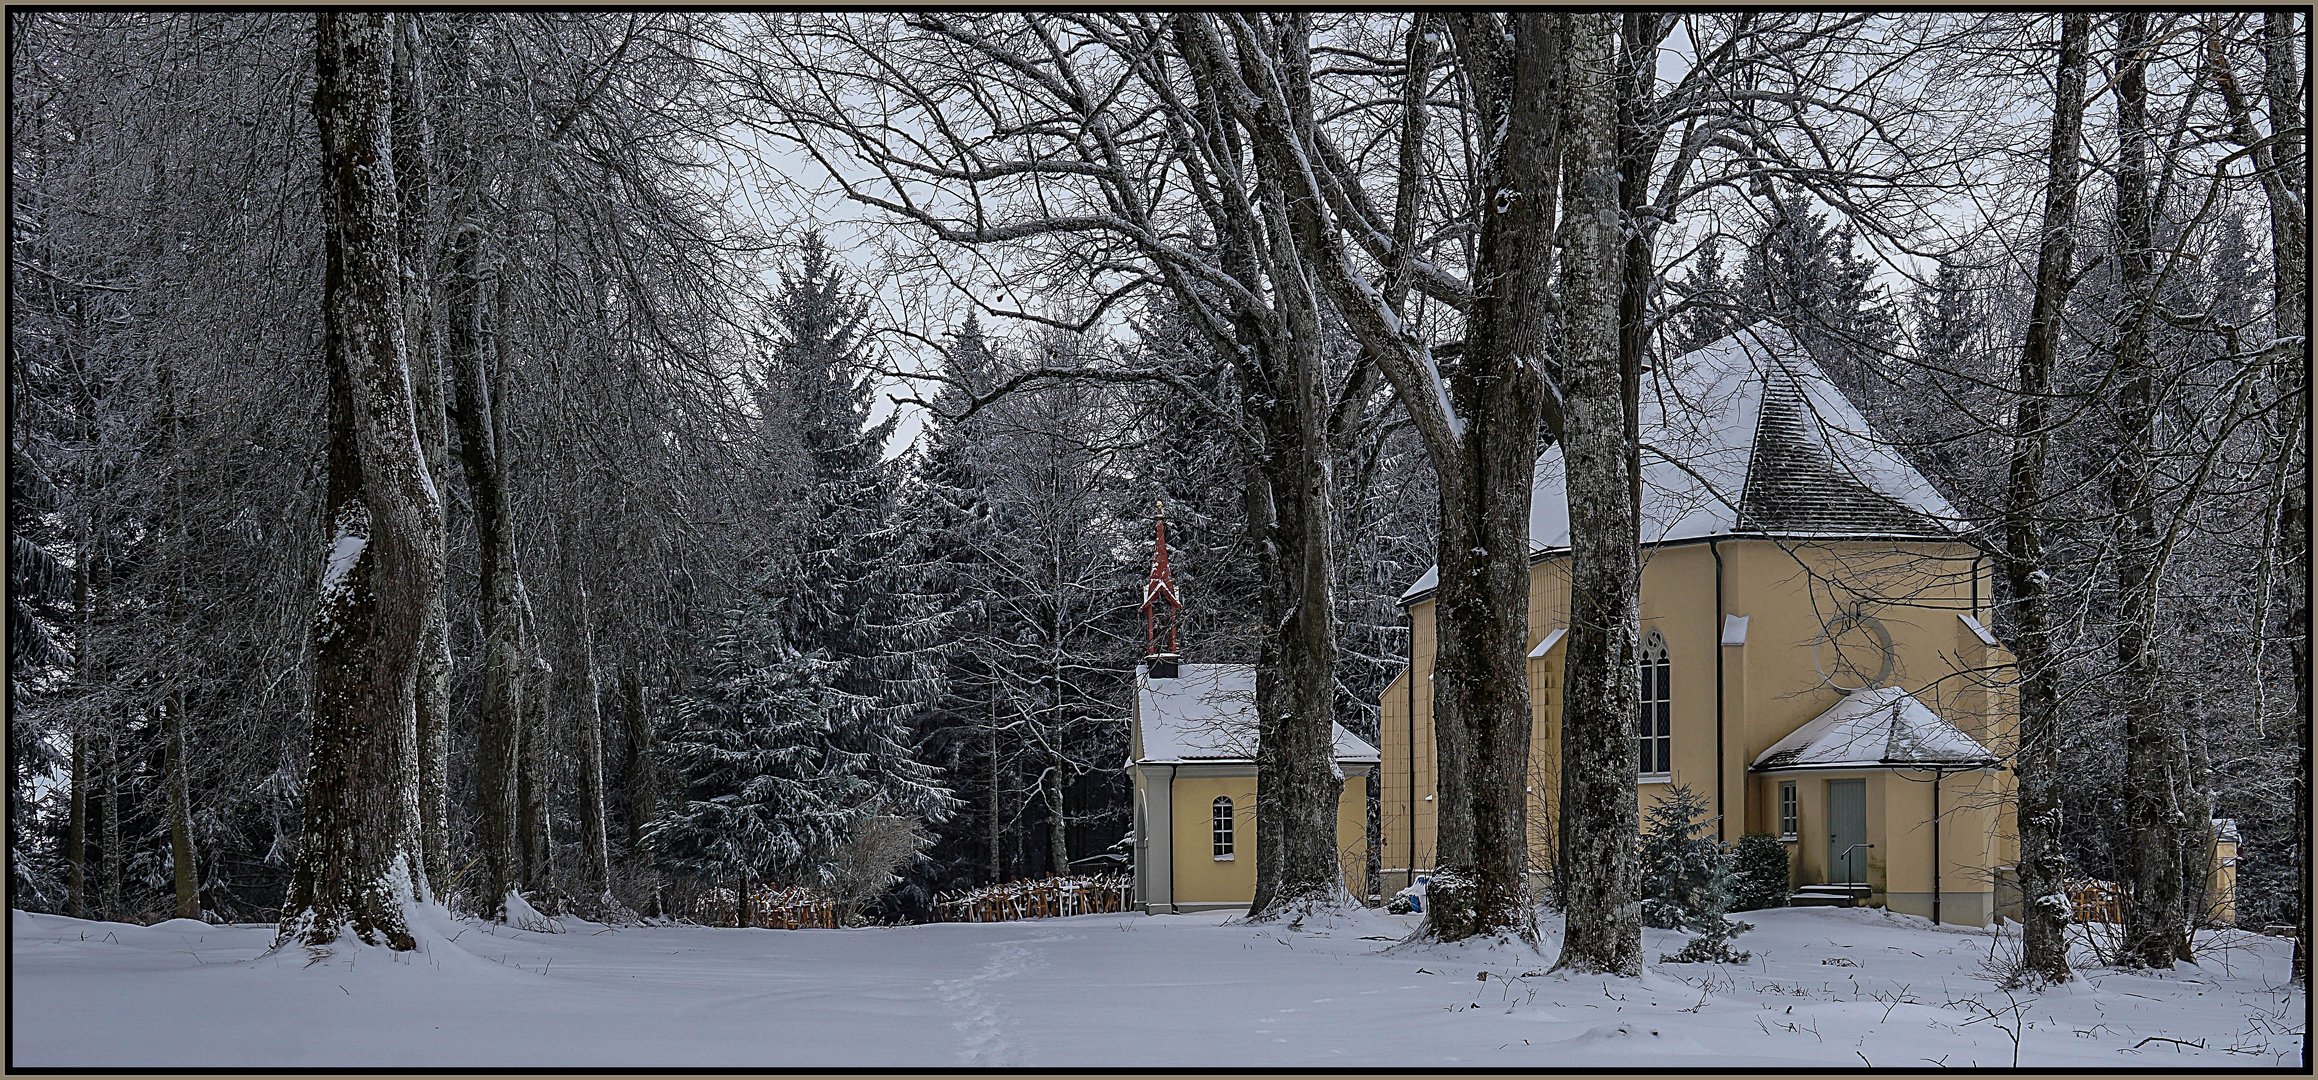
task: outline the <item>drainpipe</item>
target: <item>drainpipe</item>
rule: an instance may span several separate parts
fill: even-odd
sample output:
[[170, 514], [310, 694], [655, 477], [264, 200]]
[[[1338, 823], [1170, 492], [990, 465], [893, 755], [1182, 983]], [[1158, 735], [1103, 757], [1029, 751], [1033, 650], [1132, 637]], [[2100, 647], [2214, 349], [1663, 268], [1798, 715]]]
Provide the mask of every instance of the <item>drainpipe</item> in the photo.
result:
[[1415, 642], [1413, 612], [1413, 606], [1406, 610], [1411, 654], [1408, 665], [1406, 722], [1407, 736], [1407, 768], [1409, 804], [1409, 815], [1407, 824], [1408, 844], [1405, 854], [1406, 888], [1415, 885], [1415, 818], [1417, 802], [1415, 783], [1416, 771], [1414, 767], [1415, 749], [1414, 733], [1415, 671]]
[[[1180, 838], [1176, 837], [1170, 821], [1169, 840], [1167, 856], [1168, 860], [1167, 909], [1170, 914], [1179, 913], [1175, 901], [1175, 890], [1177, 875], [1176, 854], [1181, 845]], [[1175, 793], [1173, 787], [1179, 765], [1168, 764], [1168, 813], [1172, 819], [1175, 809]]]
[[1986, 555], [1975, 552], [1972, 564], [1972, 616], [1977, 622], [1980, 618], [1981, 574], [1981, 564]]
[[[1942, 890], [1941, 885], [1941, 801], [1940, 794], [1943, 771], [1936, 765], [1933, 769], [1932, 798], [1932, 853], [1933, 867], [1932, 918], [1936, 926], [1942, 923], [1941, 911]], [[1977, 572], [1975, 568], [1975, 581], [1977, 581]]]
[[1723, 586], [1723, 563], [1719, 555], [1718, 540], [1709, 538], [1709, 546], [1715, 569], [1715, 610], [1712, 636], [1716, 661], [1715, 728], [1716, 744], [1715, 789], [1718, 841], [1728, 843], [1728, 815], [1725, 799], [1725, 777], [1727, 770], [1724, 741], [1725, 731], [1725, 703], [1723, 625], [1725, 620]]

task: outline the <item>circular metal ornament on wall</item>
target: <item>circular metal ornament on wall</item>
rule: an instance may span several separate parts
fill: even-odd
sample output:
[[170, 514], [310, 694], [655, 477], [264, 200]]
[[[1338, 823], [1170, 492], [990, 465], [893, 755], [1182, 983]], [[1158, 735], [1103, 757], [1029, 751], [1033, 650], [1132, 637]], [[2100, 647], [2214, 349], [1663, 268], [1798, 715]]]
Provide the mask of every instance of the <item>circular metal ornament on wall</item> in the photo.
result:
[[1896, 661], [1891, 635], [1879, 620], [1865, 614], [1847, 613], [1828, 620], [1824, 625], [1822, 635], [1813, 642], [1815, 669], [1827, 685], [1847, 694], [1884, 685], [1891, 676]]

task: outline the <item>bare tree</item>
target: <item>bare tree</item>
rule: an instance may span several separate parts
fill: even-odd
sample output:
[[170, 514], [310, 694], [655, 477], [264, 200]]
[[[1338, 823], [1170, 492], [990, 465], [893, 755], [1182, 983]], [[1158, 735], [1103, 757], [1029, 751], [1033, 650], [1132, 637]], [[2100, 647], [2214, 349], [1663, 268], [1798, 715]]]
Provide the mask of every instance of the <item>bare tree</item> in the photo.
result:
[[2020, 841], [2019, 885], [2025, 899], [2023, 965], [2030, 978], [2061, 983], [2070, 978], [2065, 932], [2074, 915], [2062, 884], [2066, 863], [2061, 846], [2060, 700], [2043, 532], [2045, 459], [2052, 432], [2046, 419], [2056, 355], [2061, 345], [2061, 318], [2071, 278], [2090, 16], [2071, 12], [2061, 17], [2058, 67], [2034, 297], [2027, 338], [2021, 350], [2005, 518], [2005, 569], [2014, 603], [2011, 611], [2018, 679], [2017, 817]]
[[2123, 304], [2116, 333], [2114, 372], [2119, 451], [2109, 479], [2112, 504], [2119, 516], [2116, 561], [2119, 597], [2118, 672], [2124, 682], [2127, 812], [2137, 839], [2127, 852], [2131, 891], [2122, 955], [2131, 962], [2163, 968], [2188, 955], [2180, 851], [2188, 813], [2203, 818], [2203, 807], [2188, 807], [2186, 747], [2174, 722], [2153, 647], [2160, 573], [2151, 460], [2155, 386], [2150, 350], [2157, 293], [2147, 74], [2153, 43], [2148, 12], [2119, 14], [2115, 85], [2119, 126], [2115, 176], [2116, 250]]
[[1561, 805], [1567, 934], [1557, 969], [1640, 975], [1641, 948], [1633, 837], [1637, 831], [1635, 728], [1638, 707], [1639, 564], [1638, 369], [1619, 346], [1618, 325], [1625, 243], [1620, 231], [1614, 99], [1616, 34], [1609, 16], [1572, 16], [1564, 159], [1569, 193], [1563, 234], [1562, 345], [1567, 500], [1571, 525], [1571, 608], [1565, 690]]
[[396, 15], [325, 12], [316, 21], [318, 72], [314, 102], [326, 169], [325, 352], [331, 371], [328, 513], [333, 527], [315, 619], [314, 745], [300, 854], [280, 924], [280, 942], [324, 949], [347, 931], [366, 943], [414, 949], [404, 904], [427, 893], [419, 840], [416, 677], [428, 594], [443, 574], [440, 494], [421, 451], [402, 318], [400, 265], [390, 128]]

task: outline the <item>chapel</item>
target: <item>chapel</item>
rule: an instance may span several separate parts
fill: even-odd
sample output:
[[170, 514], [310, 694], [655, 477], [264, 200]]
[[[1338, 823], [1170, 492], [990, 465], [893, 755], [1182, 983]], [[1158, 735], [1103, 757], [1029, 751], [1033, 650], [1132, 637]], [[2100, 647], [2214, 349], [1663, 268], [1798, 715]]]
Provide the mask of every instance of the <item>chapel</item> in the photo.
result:
[[[1801, 346], [1779, 328], [1762, 323], [1644, 372], [1639, 413], [1641, 448], [1640, 710], [1635, 747], [1643, 812], [1678, 784], [1705, 798], [1717, 838], [1770, 833], [1786, 847], [1797, 902], [1865, 903], [1963, 925], [1982, 925], [2017, 900], [2005, 894], [2016, 855], [2007, 754], [2015, 731], [2011, 655], [1991, 632], [1993, 559], [1970, 541], [1956, 512], [1918, 471], [1882, 440]], [[1531, 518], [1529, 835], [1539, 885], [1553, 867], [1560, 745], [1560, 690], [1569, 596], [1569, 527], [1560, 450], [1550, 447], [1538, 460]], [[1431, 694], [1435, 574], [1429, 571], [1400, 598], [1411, 625], [1411, 665], [1387, 688], [1381, 711], [1382, 864], [1388, 891], [1432, 868], [1435, 776]]]
[[[1152, 914], [1248, 907], [1255, 893], [1257, 720], [1254, 665], [1239, 663], [1182, 663], [1176, 626], [1181, 603], [1169, 566], [1162, 506], [1152, 572], [1145, 588], [1146, 658], [1136, 669], [1128, 767], [1132, 790], [1133, 899], [1137, 909]], [[1333, 750], [1344, 779], [1337, 798], [1337, 846], [1348, 889], [1361, 896], [1367, 862], [1367, 784], [1378, 763], [1377, 749], [1333, 722]]]

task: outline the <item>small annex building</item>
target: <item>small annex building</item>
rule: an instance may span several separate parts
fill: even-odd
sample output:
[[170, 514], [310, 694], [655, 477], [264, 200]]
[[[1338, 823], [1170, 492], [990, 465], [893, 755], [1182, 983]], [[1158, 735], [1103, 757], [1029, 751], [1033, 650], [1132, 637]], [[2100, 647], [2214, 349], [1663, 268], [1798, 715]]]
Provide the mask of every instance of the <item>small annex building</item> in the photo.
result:
[[[1152, 914], [1249, 906], [1254, 896], [1256, 832], [1262, 826], [1255, 813], [1257, 722], [1254, 667], [1246, 664], [1180, 664], [1161, 659], [1138, 666], [1129, 767], [1132, 777], [1135, 904]], [[1348, 888], [1358, 889], [1366, 867], [1367, 776], [1378, 766], [1378, 751], [1338, 724], [1333, 726], [1334, 753], [1345, 779], [1339, 795], [1337, 837]]]
[[[1133, 903], [1148, 914], [1248, 907], [1254, 899], [1256, 838], [1256, 762], [1259, 730], [1254, 665], [1234, 663], [1182, 664], [1176, 630], [1182, 602], [1171, 575], [1163, 503], [1158, 512], [1153, 568], [1145, 587], [1146, 659], [1136, 667], [1127, 768], [1132, 790]], [[1348, 888], [1358, 889], [1367, 865], [1367, 786], [1380, 758], [1376, 749], [1332, 721], [1333, 749], [1343, 780], [1337, 810], [1337, 839]]]

